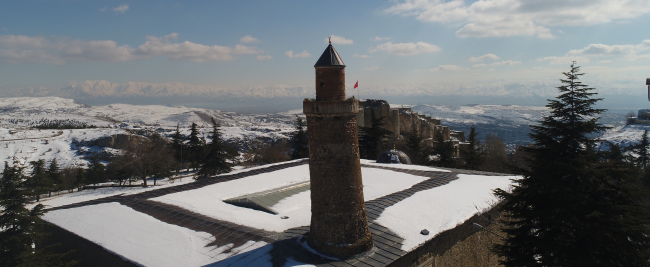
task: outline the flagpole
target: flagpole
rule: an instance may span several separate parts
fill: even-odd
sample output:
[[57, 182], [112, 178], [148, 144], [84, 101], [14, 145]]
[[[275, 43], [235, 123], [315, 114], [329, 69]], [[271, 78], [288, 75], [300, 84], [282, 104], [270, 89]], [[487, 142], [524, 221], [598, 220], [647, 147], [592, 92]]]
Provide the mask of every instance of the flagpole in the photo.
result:
[[360, 99], [360, 89], [356, 89], [358, 88], [358, 79], [353, 88], [353, 89], [357, 90], [357, 98]]

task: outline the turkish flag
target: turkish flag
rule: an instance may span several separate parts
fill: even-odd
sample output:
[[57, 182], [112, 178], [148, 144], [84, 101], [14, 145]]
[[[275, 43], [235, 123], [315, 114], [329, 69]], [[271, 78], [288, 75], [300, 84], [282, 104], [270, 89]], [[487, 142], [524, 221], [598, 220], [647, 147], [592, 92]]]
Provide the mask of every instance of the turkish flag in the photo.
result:
[[358, 86], [358, 80], [354, 86], [354, 88], [355, 90]]

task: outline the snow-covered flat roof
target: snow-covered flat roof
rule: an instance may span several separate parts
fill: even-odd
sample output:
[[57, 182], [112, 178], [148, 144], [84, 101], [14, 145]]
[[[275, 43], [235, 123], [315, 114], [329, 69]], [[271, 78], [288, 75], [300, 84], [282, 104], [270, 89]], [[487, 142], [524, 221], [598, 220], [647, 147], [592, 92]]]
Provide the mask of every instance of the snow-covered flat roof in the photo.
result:
[[402, 250], [409, 251], [427, 241], [431, 236], [421, 235], [420, 231], [424, 229], [428, 230], [432, 236], [454, 227], [463, 222], [477, 213], [489, 208], [498, 201], [492, 193], [491, 189], [499, 188], [508, 190], [512, 176], [491, 176], [458, 174], [458, 179], [452, 181], [447, 185], [417, 192], [412, 196], [390, 207], [386, 208], [376, 222], [392, 230], [404, 239]]
[[[225, 203], [223, 200], [293, 184], [309, 181], [309, 166], [305, 164], [269, 173], [254, 175], [240, 179], [216, 184], [193, 190], [184, 191], [155, 198], [151, 200], [181, 207], [185, 209], [218, 219], [263, 230], [281, 232], [291, 228], [310, 225], [311, 211], [310, 190], [289, 197], [282, 200], [272, 208], [280, 213], [276, 215]], [[403, 190], [428, 178], [394, 171], [361, 167], [364, 187], [364, 199], [367, 201], [399, 191]], [[281, 219], [285, 215], [289, 219]]]
[[229, 244], [222, 246], [210, 246], [209, 244], [216, 238], [207, 232], [197, 232], [186, 228], [163, 222], [143, 213], [134, 210], [126, 206], [114, 202], [102, 204], [85, 206], [73, 209], [56, 210], [46, 213], [42, 218], [57, 225], [64, 226], [65, 229], [85, 238], [130, 261], [145, 266], [201, 266], [220, 261], [234, 255], [264, 246], [265, 242], [250, 241], [238, 247]]
[[[211, 179], [120, 195], [112, 190], [106, 197], [83, 202], [86, 197], [79, 197], [80, 203], [59, 207], [47, 213], [44, 219], [94, 242], [123, 257], [146, 266], [167, 266], [143, 259], [143, 255], [153, 258], [160, 254], [167, 254], [166, 250], [159, 250], [156, 241], [175, 252], [159, 258], [171, 257], [189, 259], [182, 266], [222, 265], [241, 266], [266, 266], [277, 257], [283, 257], [286, 266], [297, 266], [318, 257], [304, 250], [292, 240], [308, 231], [311, 215], [310, 190], [285, 197], [273, 205], [276, 214], [228, 204], [222, 201], [231, 198], [261, 192], [309, 181], [308, 160], [297, 160], [253, 169], [239, 170], [233, 174], [220, 175]], [[378, 164], [362, 160], [362, 173], [366, 206], [370, 227], [377, 251], [367, 262], [388, 264], [444, 231], [452, 229], [495, 202], [492, 190], [496, 188], [508, 189], [513, 177], [477, 172], [406, 165]], [[174, 232], [183, 242], [165, 242], [165, 235], [157, 236], [161, 232]], [[274, 246], [292, 247], [281, 253], [271, 251]], [[430, 235], [420, 235], [421, 229], [428, 229]], [[70, 204], [75, 198], [67, 197], [64, 204]], [[120, 247], [131, 247], [128, 252]], [[130, 227], [136, 230], [123, 230]]]

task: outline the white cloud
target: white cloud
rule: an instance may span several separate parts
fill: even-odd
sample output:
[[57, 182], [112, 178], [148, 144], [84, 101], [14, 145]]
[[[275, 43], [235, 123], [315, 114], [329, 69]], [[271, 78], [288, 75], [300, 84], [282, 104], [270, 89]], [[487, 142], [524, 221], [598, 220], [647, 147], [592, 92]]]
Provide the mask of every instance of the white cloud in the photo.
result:
[[517, 61], [507, 60], [508, 61], [503, 61], [492, 63], [491, 62], [490, 66], [494, 66], [511, 65], [515, 65], [523, 63], [521, 61]]
[[639, 44], [629, 45], [617, 45], [595, 44], [591, 44], [581, 49], [573, 49], [563, 56], [553, 56], [540, 58], [536, 61], [547, 61], [553, 64], [565, 64], [574, 60], [581, 62], [589, 62], [589, 58], [609, 58], [614, 59], [616, 58], [631, 61], [645, 58], [645, 55], [641, 54], [650, 49], [650, 39], [646, 39]]
[[368, 58], [371, 56], [367, 55], [360, 55], [356, 53], [352, 55], [352, 57], [359, 58]]
[[373, 66], [371, 67], [367, 67], [363, 69], [367, 70], [371, 70], [370, 71], [376, 70], [381, 68], [378, 66]]
[[618, 55], [627, 55], [634, 54], [639, 51], [646, 50], [650, 48], [650, 40], [645, 40], [644, 42], [638, 45], [615, 45], [595, 44], [591, 44], [586, 47], [582, 49], [570, 50], [566, 55], [574, 55], [595, 56]]
[[615, 0], [488, 0], [476, 1], [468, 5], [462, 0], [402, 0], [384, 11], [388, 13], [409, 16], [413, 16], [420, 21], [446, 23], [453, 25], [464, 25], [455, 33], [459, 37], [493, 37], [516, 36], [533, 36], [544, 39], [554, 38], [549, 27], [558, 26], [580, 26], [601, 24], [616, 21], [633, 19], [650, 12], [650, 1], [636, 0], [619, 1]]
[[127, 4], [123, 4], [119, 5], [119, 6], [112, 9], [115, 12], [121, 13], [125, 13], [129, 8], [129, 5]]
[[293, 51], [289, 51], [285, 52], [285, 55], [290, 58], [295, 58], [310, 57], [311, 55], [307, 50], [303, 50], [305, 51], [296, 54], [295, 55]]
[[146, 59], [158, 56], [165, 56], [172, 60], [199, 62], [233, 60], [235, 55], [260, 54], [264, 52], [256, 48], [239, 44], [234, 47], [219, 46], [217, 45], [211, 46], [184, 41], [180, 43], [175, 42], [178, 38], [177, 32], [162, 37], [146, 36], [147, 41], [136, 48], [125, 45], [119, 45], [113, 40], [85, 40], [62, 38], [48, 38], [40, 36], [0, 35], [0, 63], [18, 64], [29, 63], [55, 64], [61, 65], [71, 61], [100, 61], [113, 62]]
[[574, 61], [576, 61], [580, 63], [588, 63], [590, 62], [589, 58], [585, 57], [577, 56], [552, 56], [548, 57], [539, 58], [535, 61], [544, 62], [548, 62], [553, 65], [569, 65]]
[[258, 54], [263, 53], [263, 51], [258, 49], [255, 47], [246, 46], [239, 44], [237, 44], [232, 52], [234, 54]]
[[250, 35], [243, 36], [240, 40], [241, 43], [259, 43], [260, 41], [260, 40]]
[[[344, 37], [339, 36], [335, 35], [331, 35], [331, 42], [333, 44], [343, 44], [341, 45], [349, 44], [353, 44], [353, 40], [344, 38]], [[330, 38], [325, 38], [325, 43], [329, 43], [330, 39]]]
[[177, 39], [178, 34], [174, 33], [161, 38], [153, 36], [147, 36], [148, 41], [139, 46], [134, 54], [147, 57], [160, 56], [166, 56], [173, 60], [197, 62], [214, 61], [223, 61], [235, 59], [234, 55], [245, 54], [259, 54], [264, 52], [254, 47], [250, 47], [238, 44], [234, 48], [216, 45], [212, 46], [194, 43], [187, 41], [180, 43], [175, 43], [170, 41]]
[[371, 47], [367, 50], [372, 53], [379, 51], [386, 51], [394, 55], [402, 56], [415, 55], [423, 53], [429, 53], [436, 52], [442, 50], [437, 46], [425, 42], [409, 43], [398, 43], [394, 44], [390, 42], [386, 42], [388, 43], [380, 44], [375, 47]]
[[465, 70], [467, 69], [460, 66], [454, 65], [440, 65], [436, 68], [430, 69], [431, 72], [444, 71], [454, 71]]
[[480, 68], [487, 67], [488, 65], [484, 63], [481, 63], [473, 65], [473, 68]]
[[264, 61], [264, 60], [268, 60], [272, 59], [272, 56], [270, 55], [258, 55], [257, 58], [257, 60]]
[[485, 60], [495, 60], [499, 59], [499, 57], [495, 55], [490, 53], [491, 54], [487, 54], [477, 57], [469, 57], [471, 58], [467, 60], [470, 62], [481, 62]]
[[386, 37], [374, 36], [376, 37], [369, 39], [372, 41], [383, 41], [390, 40], [390, 37]]

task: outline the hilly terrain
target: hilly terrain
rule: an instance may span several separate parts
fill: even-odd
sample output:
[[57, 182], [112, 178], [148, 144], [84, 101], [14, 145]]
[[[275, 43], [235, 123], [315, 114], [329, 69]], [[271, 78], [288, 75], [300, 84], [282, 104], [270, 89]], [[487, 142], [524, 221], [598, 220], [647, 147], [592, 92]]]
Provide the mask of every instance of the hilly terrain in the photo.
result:
[[[518, 145], [530, 144], [531, 140], [528, 135], [530, 132], [530, 125], [535, 125], [541, 120], [543, 116], [548, 116], [549, 112], [546, 107], [507, 105], [465, 105], [461, 106], [453, 105], [417, 105], [412, 107], [412, 110], [417, 113], [427, 115], [441, 120], [441, 124], [449, 127], [453, 130], [462, 131], [468, 134], [472, 126], [476, 128], [479, 140], [484, 140], [488, 133], [492, 133], [503, 139], [509, 150], [513, 149]], [[615, 128], [620, 128], [625, 122], [625, 113], [613, 111], [601, 114], [599, 122], [607, 126]]]
[[[155, 131], [170, 138], [178, 126], [182, 134], [188, 135], [191, 123], [197, 123], [202, 136], [209, 141], [210, 118], [214, 117], [221, 125], [223, 136], [227, 141], [244, 149], [254, 140], [259, 138], [269, 141], [289, 138], [294, 129], [295, 115], [303, 116], [301, 108], [278, 113], [242, 113], [204, 108], [177, 106], [116, 104], [92, 106], [81, 103], [72, 99], [55, 97], [17, 97], [15, 98], [0, 98], [0, 158], [4, 161], [11, 161], [14, 157], [25, 163], [39, 159], [49, 160], [56, 158], [63, 165], [86, 165], [85, 157], [92, 154], [114, 154], [120, 152], [109, 147], [98, 146], [98, 140], [111, 136], [143, 133]], [[484, 140], [487, 133], [493, 133], [502, 138], [511, 151], [515, 146], [529, 143], [529, 126], [534, 124], [549, 113], [545, 107], [506, 105], [413, 105], [412, 110], [418, 113], [441, 119], [443, 125], [449, 126], [453, 130], [462, 131], [468, 134], [470, 127], [475, 126], [480, 140]], [[636, 142], [640, 137], [642, 130], [630, 126], [622, 128], [624, 120], [622, 114], [614, 113], [606, 113], [601, 117], [601, 122], [614, 128], [605, 135], [607, 139], [616, 142]], [[62, 125], [64, 129], [54, 129], [56, 125]]]

